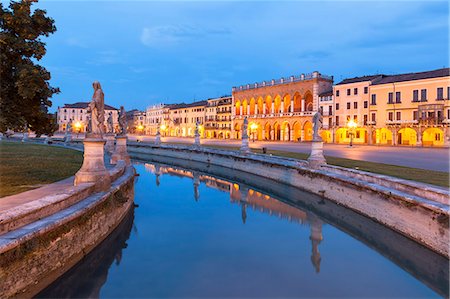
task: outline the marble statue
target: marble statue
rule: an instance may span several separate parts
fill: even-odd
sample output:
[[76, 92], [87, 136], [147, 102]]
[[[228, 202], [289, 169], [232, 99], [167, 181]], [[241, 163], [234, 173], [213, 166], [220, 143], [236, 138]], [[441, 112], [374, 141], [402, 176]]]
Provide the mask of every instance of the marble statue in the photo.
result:
[[105, 119], [104, 108], [104, 94], [98, 81], [93, 82], [94, 93], [93, 97], [91, 101], [88, 106], [88, 111], [91, 115], [91, 129], [90, 133], [101, 136], [101, 138], [104, 133], [104, 123]]
[[119, 116], [119, 120], [120, 134], [122, 135], [126, 135], [127, 133], [127, 125], [126, 112], [123, 106], [120, 107]]
[[199, 136], [199, 122], [197, 121], [195, 125], [195, 133], [194, 131], [195, 136]]
[[72, 128], [72, 119], [70, 119], [67, 125], [66, 130], [67, 133], [70, 133]]
[[242, 139], [248, 139], [248, 121], [247, 117], [245, 117], [243, 122], [242, 135]]
[[107, 128], [108, 133], [114, 133], [113, 118], [112, 113], [110, 113], [108, 118], [107, 121]]
[[89, 115], [87, 118], [87, 123], [86, 132], [88, 133], [92, 132], [92, 123], [91, 118]]
[[320, 135], [319, 134], [319, 130], [322, 128], [323, 118], [320, 112], [316, 112], [313, 117], [313, 141], [322, 141], [322, 139]]

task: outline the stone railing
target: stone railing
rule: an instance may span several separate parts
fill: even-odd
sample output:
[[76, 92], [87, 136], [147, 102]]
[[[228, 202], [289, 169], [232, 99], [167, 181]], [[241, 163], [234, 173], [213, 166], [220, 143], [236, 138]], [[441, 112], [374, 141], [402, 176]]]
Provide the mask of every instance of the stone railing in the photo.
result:
[[301, 112], [292, 112], [276, 113], [256, 114], [237, 115], [233, 115], [234, 119], [243, 119], [246, 117], [250, 119], [253, 118], [274, 118], [285, 117], [304, 116], [312, 116], [317, 112], [311, 111], [303, 111]]
[[135, 158], [157, 161], [158, 157], [168, 157], [175, 161], [194, 161], [224, 167], [230, 169], [232, 178], [232, 171], [237, 170], [257, 175], [312, 192], [364, 215], [447, 257], [449, 256], [448, 244], [449, 240], [449, 191], [443, 188], [365, 172], [327, 165], [314, 169], [309, 168], [306, 161], [250, 153], [242, 154], [240, 152], [198, 147], [167, 145], [155, 146], [151, 144], [145, 144], [129, 143], [129, 154]]

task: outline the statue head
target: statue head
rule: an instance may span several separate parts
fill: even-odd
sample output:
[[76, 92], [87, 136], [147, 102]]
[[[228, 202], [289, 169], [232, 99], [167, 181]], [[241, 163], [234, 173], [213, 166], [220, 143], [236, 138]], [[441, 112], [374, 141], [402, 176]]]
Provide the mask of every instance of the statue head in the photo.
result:
[[102, 89], [101, 88], [100, 82], [96, 81], [95, 82], [94, 80], [93, 85], [94, 90]]

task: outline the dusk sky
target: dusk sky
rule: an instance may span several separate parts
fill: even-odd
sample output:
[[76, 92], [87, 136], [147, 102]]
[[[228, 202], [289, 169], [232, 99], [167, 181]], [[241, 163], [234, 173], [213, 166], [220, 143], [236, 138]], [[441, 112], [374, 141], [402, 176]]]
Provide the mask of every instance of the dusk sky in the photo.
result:
[[188, 2], [172, 1], [168, 2], [136, 1], [125, 2], [111, 1], [41, 1], [33, 7], [44, 8], [55, 21], [57, 32], [46, 39], [48, 53], [41, 62], [52, 74], [52, 85], [60, 88], [62, 92], [54, 97], [52, 111], [66, 103], [91, 100], [92, 94], [92, 81], [99, 80], [104, 90], [106, 103], [117, 107], [123, 104], [127, 110], [135, 108], [142, 109], [157, 103], [189, 102], [230, 94], [233, 86], [316, 71], [334, 76], [336, 84], [344, 78], [377, 73], [389, 74], [430, 70], [449, 66], [449, 5], [447, 1], [418, 1], [376, 2], [360, 1], [340, 2], [336, 1], [296, 2], [222, 2], [204, 1]]

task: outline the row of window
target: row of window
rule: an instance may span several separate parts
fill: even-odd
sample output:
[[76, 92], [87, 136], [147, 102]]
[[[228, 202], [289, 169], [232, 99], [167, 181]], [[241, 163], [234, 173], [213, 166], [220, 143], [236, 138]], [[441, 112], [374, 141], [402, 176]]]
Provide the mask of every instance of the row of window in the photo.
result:
[[[353, 95], [358, 95], [358, 88], [353, 88]], [[368, 87], [364, 87], [363, 90], [364, 94], [368, 94]], [[347, 96], [350, 96], [351, 94], [351, 89], [349, 88], [345, 91], [347, 92]], [[336, 90], [336, 97], [339, 97], [340, 95], [340, 90]]]

